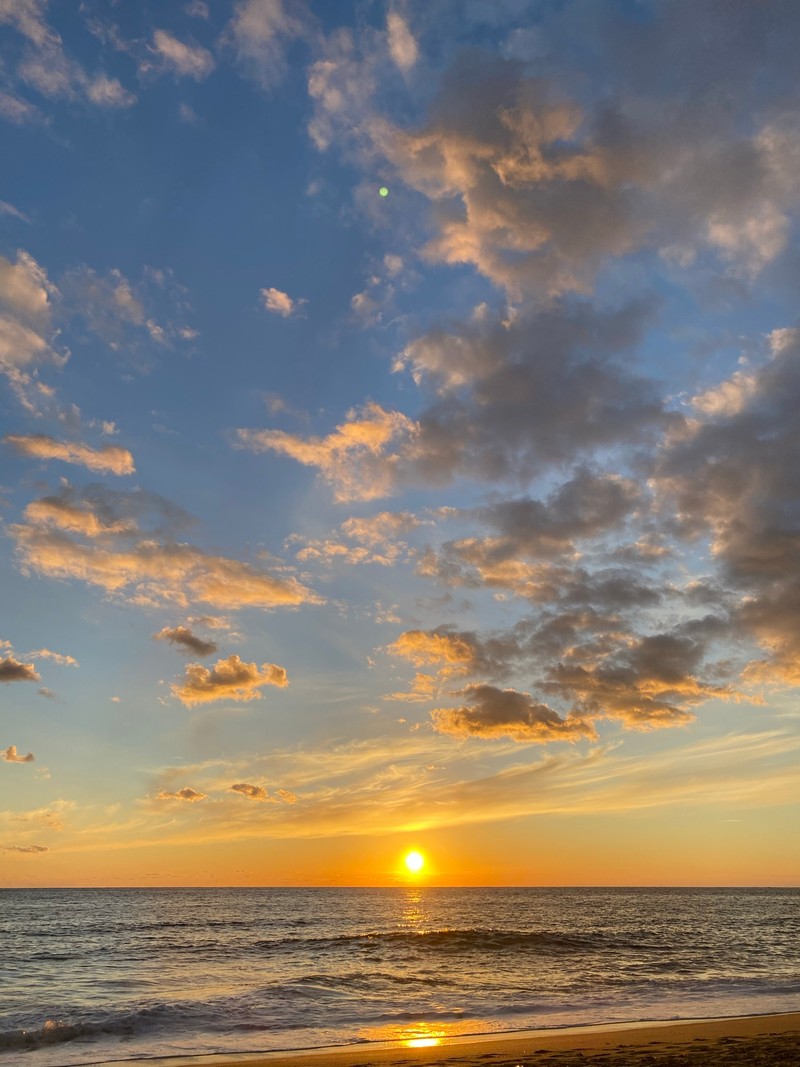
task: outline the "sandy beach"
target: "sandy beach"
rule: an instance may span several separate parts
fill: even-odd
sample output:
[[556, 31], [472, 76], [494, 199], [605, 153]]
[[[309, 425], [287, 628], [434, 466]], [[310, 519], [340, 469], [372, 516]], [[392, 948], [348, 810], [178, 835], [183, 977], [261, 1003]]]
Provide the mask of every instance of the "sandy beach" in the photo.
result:
[[[791, 1067], [800, 1066], [800, 1013], [779, 1014], [677, 1022], [673, 1021], [519, 1032], [512, 1034], [443, 1039], [439, 1043], [419, 1045], [380, 1043], [352, 1047], [229, 1056], [209, 1056], [147, 1060], [148, 1067], [350, 1067], [529, 1067], [577, 1067], [588, 1062], [594, 1067]], [[116, 1061], [116, 1067], [141, 1066], [142, 1060]]]

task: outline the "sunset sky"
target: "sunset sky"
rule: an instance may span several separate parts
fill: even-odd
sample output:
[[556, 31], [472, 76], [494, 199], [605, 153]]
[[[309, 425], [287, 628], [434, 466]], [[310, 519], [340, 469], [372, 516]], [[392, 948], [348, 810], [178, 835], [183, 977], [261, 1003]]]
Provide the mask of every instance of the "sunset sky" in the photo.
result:
[[[0, 885], [563, 884], [797, 884], [800, 879], [800, 325], [800, 92], [797, 0], [196, 0], [0, 1]], [[419, 876], [402, 864], [412, 847], [428, 858]]]

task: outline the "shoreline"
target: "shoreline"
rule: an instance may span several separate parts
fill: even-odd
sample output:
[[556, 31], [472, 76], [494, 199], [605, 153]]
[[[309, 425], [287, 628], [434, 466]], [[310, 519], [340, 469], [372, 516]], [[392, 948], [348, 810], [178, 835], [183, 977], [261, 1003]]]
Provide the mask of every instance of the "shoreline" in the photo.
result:
[[[695, 1064], [749, 1064], [748, 1049], [769, 1056], [771, 1045], [776, 1047], [776, 1064], [800, 1063], [800, 1011], [752, 1015], [597, 1024], [399, 1041], [374, 1041], [287, 1050], [93, 1061], [80, 1067], [268, 1067], [399, 1067], [414, 1065], [449, 1065], [461, 1067], [479, 1063], [483, 1067], [523, 1067], [526, 1063], [566, 1067], [599, 1057], [604, 1066], [668, 1063], [675, 1054], [697, 1053], [700, 1058], [680, 1061]], [[785, 1059], [787, 1048], [796, 1058]], [[769, 1057], [758, 1060], [769, 1065]]]

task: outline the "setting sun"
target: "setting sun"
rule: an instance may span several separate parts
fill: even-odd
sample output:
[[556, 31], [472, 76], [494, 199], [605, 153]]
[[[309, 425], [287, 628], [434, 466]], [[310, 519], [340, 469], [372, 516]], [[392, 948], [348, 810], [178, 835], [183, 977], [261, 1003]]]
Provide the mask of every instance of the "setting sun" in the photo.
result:
[[406, 868], [413, 873], [417, 873], [421, 871], [425, 864], [425, 858], [419, 851], [411, 851], [405, 856], [404, 861]]

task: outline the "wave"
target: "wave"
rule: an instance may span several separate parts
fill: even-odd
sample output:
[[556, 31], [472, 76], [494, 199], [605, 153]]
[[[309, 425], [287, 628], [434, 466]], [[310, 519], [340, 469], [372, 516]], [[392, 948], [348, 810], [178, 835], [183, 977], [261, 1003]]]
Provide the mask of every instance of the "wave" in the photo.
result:
[[600, 934], [572, 935], [559, 932], [506, 930], [501, 928], [476, 928], [418, 931], [409, 930], [381, 931], [323, 937], [288, 937], [258, 940], [253, 947], [269, 950], [308, 948], [336, 950], [352, 946], [378, 947], [382, 945], [441, 951], [481, 951], [492, 952], [521, 949], [536, 949], [553, 952], [620, 950], [654, 949], [639, 942]]

